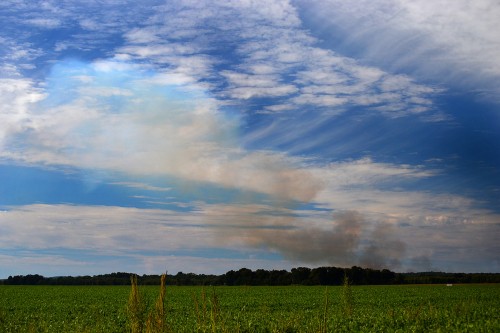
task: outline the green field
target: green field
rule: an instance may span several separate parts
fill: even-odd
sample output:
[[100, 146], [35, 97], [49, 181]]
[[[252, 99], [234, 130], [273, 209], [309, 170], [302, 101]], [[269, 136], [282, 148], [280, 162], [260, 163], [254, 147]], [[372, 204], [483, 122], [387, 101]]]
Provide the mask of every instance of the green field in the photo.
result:
[[[423, 285], [419, 286], [364, 286], [306, 287], [302, 286], [272, 287], [189, 287], [166, 286], [164, 331], [171, 332], [408, 332], [500, 332], [500, 285], [457, 285], [450, 287], [439, 285]], [[0, 332], [130, 332], [130, 313], [126, 310], [131, 288], [119, 286], [8, 286], [0, 286]], [[146, 306], [143, 313], [153, 312], [160, 287], [139, 287]]]

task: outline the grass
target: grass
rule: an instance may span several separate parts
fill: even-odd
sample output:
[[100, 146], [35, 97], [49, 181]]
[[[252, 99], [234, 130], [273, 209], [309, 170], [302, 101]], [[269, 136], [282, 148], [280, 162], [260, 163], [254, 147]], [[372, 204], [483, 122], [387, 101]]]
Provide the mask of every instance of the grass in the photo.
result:
[[146, 311], [146, 305], [142, 295], [141, 294], [137, 282], [137, 276], [133, 275], [135, 276], [131, 276], [131, 289], [128, 300], [127, 307], [128, 324], [131, 332], [134, 333], [141, 333], [144, 331], [144, 327]]
[[137, 282], [137, 276], [131, 276], [131, 288], [128, 300], [127, 306], [128, 326], [131, 333], [157, 333], [168, 332], [168, 328], [166, 324], [165, 307], [166, 283], [166, 276], [164, 273], [161, 277], [160, 292], [153, 309], [149, 310], [145, 299], [139, 289]]
[[351, 284], [347, 275], [345, 275], [343, 281], [341, 296], [341, 301], [343, 312], [344, 315], [349, 318], [352, 317], [353, 313], [354, 305], [354, 300], [352, 291]]
[[166, 283], [166, 276], [164, 273], [161, 277], [160, 289], [160, 293], [158, 297], [153, 310], [149, 313], [148, 318], [146, 325], [146, 333], [158, 333], [168, 331], [165, 321], [165, 305]]
[[328, 287], [325, 287], [324, 303], [323, 312], [323, 317], [321, 322], [320, 323], [318, 332], [322, 333], [326, 333], [327, 331], [328, 325], [327, 327], [328, 317], [328, 311], [329, 305], [328, 298], [329, 300], [328, 293]]
[[500, 332], [500, 285], [408, 286], [355, 286], [345, 283], [341, 286], [327, 287], [305, 287], [299, 286], [277, 287], [187, 287], [165, 286], [164, 281], [160, 287], [138, 286], [136, 279], [130, 287], [76, 286], [0, 286], [0, 332], [179, 332], [422, 332], [432, 331], [455, 332]]

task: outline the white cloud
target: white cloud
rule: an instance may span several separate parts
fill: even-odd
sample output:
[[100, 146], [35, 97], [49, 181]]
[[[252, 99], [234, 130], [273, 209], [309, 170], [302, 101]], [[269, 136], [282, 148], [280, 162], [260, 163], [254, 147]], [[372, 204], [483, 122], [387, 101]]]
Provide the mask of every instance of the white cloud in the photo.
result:
[[399, 177], [411, 179], [426, 178], [434, 176], [435, 172], [427, 170], [422, 167], [406, 165], [396, 165], [385, 163], [378, 163], [369, 158], [364, 158], [355, 161], [334, 163], [330, 164], [324, 171], [328, 170], [332, 173], [326, 177], [322, 177], [327, 179], [337, 186], [347, 186], [364, 184], [365, 185], [372, 185], [376, 183], [390, 180], [394, 180]]
[[[1, 215], [3, 233], [0, 237], [3, 248], [19, 248], [35, 250], [40, 250], [54, 248], [63, 248], [79, 250], [95, 250], [101, 253], [117, 253], [125, 251], [161, 251], [191, 248], [204, 248], [214, 246], [213, 237], [213, 231], [206, 227], [200, 227], [201, 219], [196, 213], [191, 216], [164, 210], [144, 210], [132, 208], [93, 206], [47, 205], [33, 205], [17, 207]], [[18, 218], [24, 218], [23, 223], [18, 223]]]
[[153, 28], [135, 28], [125, 34], [125, 38], [131, 43], [137, 44], [156, 43], [160, 42], [161, 40], [156, 34], [156, 33]]
[[272, 74], [247, 74], [234, 71], [222, 71], [220, 74], [228, 80], [229, 87], [226, 90], [228, 95], [233, 98], [240, 99], [247, 99], [257, 97], [277, 97], [290, 95], [298, 91], [297, 87], [293, 85], [283, 83], [278, 75]]
[[80, 23], [80, 26], [84, 29], [93, 31], [97, 31], [101, 28], [100, 24], [95, 21], [91, 19], [81, 19], [79, 23]]
[[[239, 3], [213, 2], [209, 4], [186, 1], [172, 6], [159, 7], [157, 14], [148, 19], [148, 26], [140, 29], [135, 28], [126, 33], [127, 45], [119, 49], [118, 53], [131, 55], [135, 59], [152, 61], [159, 66], [169, 66], [172, 72], [181, 73], [207, 85], [215, 95], [224, 99], [231, 98], [237, 103], [244, 103], [254, 98], [283, 97], [288, 99], [292, 110], [302, 110], [304, 105], [319, 106], [328, 109], [338, 109], [338, 113], [345, 110], [337, 107], [348, 105], [374, 106], [373, 110], [380, 110], [376, 107], [382, 103], [398, 105], [398, 116], [405, 115], [405, 109], [427, 113], [434, 111], [429, 95], [436, 92], [435, 88], [419, 85], [404, 76], [394, 76], [377, 68], [361, 65], [354, 60], [316, 46], [318, 41], [302, 28], [296, 8], [286, 1]], [[380, 97], [391, 77], [401, 83], [388, 99]], [[274, 106], [270, 103], [265, 109], [273, 112], [290, 110], [281, 101]], [[219, 46], [226, 56], [223, 60], [217, 55]], [[223, 71], [216, 69], [221, 63], [226, 65]], [[391, 118], [395, 112], [381, 112]], [[416, 114], [410, 110], [407, 114]]]
[[153, 186], [148, 184], [137, 182], [114, 182], [109, 184], [113, 185], [117, 185], [129, 187], [134, 188], [141, 189], [149, 191], [153, 191], [166, 192], [171, 190], [171, 188], [165, 187]]
[[293, 104], [289, 103], [287, 104], [277, 104], [273, 105], [265, 106], [265, 110], [259, 112], [263, 113], [276, 112], [280, 112], [285, 111], [292, 110], [296, 107]]
[[297, 97], [292, 99], [293, 102], [300, 105], [321, 106], [329, 107], [333, 107], [345, 104], [348, 100], [345, 98], [336, 97], [335, 95], [316, 94], [302, 94]]
[[442, 82], [475, 91], [479, 90], [486, 93], [489, 98], [494, 97], [500, 78], [500, 40], [498, 19], [500, 8], [495, 0], [484, 0], [471, 2], [466, 0], [450, 1], [443, 0], [433, 1], [420, 0], [416, 1], [399, 0], [366, 1], [346, 2], [335, 0], [331, 1], [297, 1], [298, 6], [307, 13], [313, 29], [327, 29], [338, 36], [344, 46], [348, 46], [357, 53], [361, 53], [364, 60], [373, 64], [377, 64], [392, 71], [399, 71], [403, 70], [427, 81]]
[[61, 23], [58, 19], [50, 18], [35, 18], [33, 19], [29, 19], [24, 21], [24, 23], [38, 27], [48, 29], [53, 29], [58, 27], [62, 24]]
[[[465, 245], [477, 254], [495, 246], [493, 232], [499, 216], [489, 210], [475, 208], [478, 203], [465, 197], [405, 190], [400, 188], [404, 183], [433, 177], [437, 174], [422, 167], [373, 162], [370, 158], [291, 170], [286, 169], [287, 165], [294, 164], [290, 159], [260, 152], [260, 156], [248, 154], [239, 160], [227, 159], [216, 164], [209, 158], [198, 166], [183, 164], [185, 174], [192, 176], [204, 168], [204, 179], [225, 185], [246, 188], [265, 189], [271, 193], [287, 192], [287, 199], [299, 188], [308, 188], [301, 181], [321, 180], [312, 193], [303, 192], [298, 199], [313, 201], [310, 209], [299, 209], [279, 200], [265, 204], [208, 204], [200, 202], [190, 211], [177, 212], [171, 210], [89, 206], [55, 205], [30, 205], [10, 208], [0, 215], [1, 234], [0, 241], [6, 248], [20, 248], [32, 251], [55, 248], [94, 252], [122, 258], [136, 258], [137, 262], [130, 265], [132, 271], [153, 272], [160, 266], [172, 270], [192, 271], [195, 263], [214, 263], [213, 270], [219, 272], [241, 267], [272, 267], [273, 263], [285, 267], [314, 264], [343, 266], [354, 264], [402, 269], [428, 268], [425, 263], [456, 270], [449, 262], [462, 259], [462, 267], [472, 270], [486, 270], [493, 260], [490, 255], [479, 265], [474, 258], [454, 252]], [[243, 252], [262, 251], [278, 252], [288, 260], [205, 259], [194, 256], [143, 255], [142, 251], [167, 253], [171, 251], [205, 249], [214, 247]], [[116, 185], [155, 191], [162, 191], [166, 189], [135, 182], [117, 182]], [[469, 230], [452, 239], [449, 235], [449, 228], [461, 228]], [[199, 266], [200, 272], [213, 272], [205, 266]], [[470, 238], [484, 240], [470, 245]], [[304, 242], [316, 242], [314, 247], [305, 246]], [[330, 251], [327, 257], [318, 255], [322, 251]], [[119, 259], [115, 267], [124, 267]], [[413, 236], [408, 238], [409, 229]]]
[[2, 36], [0, 31], [0, 55], [1, 65], [8, 71], [2, 71], [1, 76], [3, 78], [21, 77], [20, 70], [34, 67], [32, 63], [35, 59], [43, 54], [43, 51], [28, 42], [23, 42], [12, 38], [12, 36]]
[[[142, 175], [169, 175], [189, 180], [214, 183], [219, 186], [259, 192], [282, 198], [309, 201], [322, 185], [295, 161], [285, 156], [270, 152], [248, 152], [240, 148], [237, 133], [239, 124], [237, 118], [232, 119], [217, 111], [217, 102], [206, 96], [204, 90], [194, 85], [163, 85], [164, 75], [156, 80], [155, 75], [142, 73], [141, 68], [123, 63], [100, 61], [92, 64], [66, 63], [55, 69], [46, 93], [37, 92], [28, 81], [19, 80], [4, 84], [4, 91], [17, 87], [5, 105], [4, 146], [1, 156], [36, 164], [59, 164], [91, 169], [100, 169]], [[23, 144], [23, 151], [18, 151], [16, 144]], [[46, 96], [43, 104], [37, 103]]]
[[0, 79], [0, 148], [5, 151], [9, 149], [6, 146], [9, 142], [13, 144], [22, 144], [22, 142], [12, 142], [12, 136], [17, 134], [29, 127], [31, 123], [30, 111], [34, 105], [42, 100], [45, 96], [42, 90], [36, 87], [32, 81], [28, 79], [12, 79]]
[[[195, 210], [179, 212], [164, 210], [101, 206], [48, 205], [40, 204], [12, 207], [0, 215], [2, 249], [16, 249], [26, 254], [17, 256], [20, 260], [29, 262], [39, 256], [54, 259], [51, 270], [63, 264], [76, 269], [80, 265], [98, 267], [104, 261], [92, 254], [106, 255], [112, 262], [100, 272], [109, 272], [110, 267], [126, 267], [132, 271], [154, 272], [165, 267], [171, 272], [178, 270], [203, 273], [220, 272], [243, 267], [256, 268], [294, 267], [298, 265], [325, 264], [343, 266], [355, 264], [376, 265], [382, 264], [405, 270], [415, 268], [414, 257], [428, 257], [428, 263], [455, 270], [451, 262], [462, 260], [462, 270], [489, 270], [496, 257], [486, 250], [497, 247], [495, 238], [498, 216], [485, 210], [472, 209], [474, 202], [458, 197], [406, 192], [377, 191], [367, 188], [347, 192], [350, 183], [358, 187], [359, 178], [340, 186], [327, 206], [337, 212], [333, 214], [327, 210], [306, 210], [262, 204], [198, 204]], [[236, 251], [241, 255], [278, 253], [289, 259], [226, 259], [197, 254], [211, 248], [224, 248], [227, 252]], [[90, 254], [77, 260], [65, 255], [65, 251]], [[485, 255], [480, 264], [474, 255], [465, 255], [459, 250], [465, 248], [472, 253]], [[381, 178], [390, 178], [392, 174], [406, 173], [395, 167], [385, 173]], [[16, 266], [4, 255], [0, 260], [8, 266]], [[330, 252], [318, 256], [317, 251], [328, 248]], [[377, 254], [384, 253], [392, 259], [380, 259]], [[353, 174], [365, 173], [354, 166]], [[376, 251], [370, 256], [365, 252], [369, 249]], [[348, 211], [352, 204], [359, 211]], [[193, 251], [183, 256], [179, 251]], [[210, 263], [216, 265], [211, 269], [207, 268]], [[316, 242], [314, 247], [308, 242]]]
[[[432, 254], [444, 262], [443, 247], [449, 253], [466, 243], [468, 236], [462, 233], [456, 242], [445, 235], [447, 226], [464, 225], [474, 239], [489, 235], [498, 216], [489, 210], [476, 208], [478, 203], [463, 196], [404, 190], [403, 186], [416, 180], [428, 180], [437, 174], [423, 167], [375, 162], [369, 158], [323, 165], [284, 153], [245, 150], [245, 143], [266, 139], [269, 147], [293, 142], [289, 154], [332, 144], [334, 138], [344, 136], [321, 131], [333, 116], [359, 105], [392, 118], [418, 114], [421, 120], [444, 120], [435, 109], [432, 97], [441, 90], [418, 82], [406, 75], [394, 75], [391, 71], [416, 60], [407, 45], [414, 43], [415, 54], [428, 56], [439, 65], [420, 64], [424, 71], [431, 71], [444, 63], [480, 70], [472, 76], [482, 80], [497, 80], [496, 35], [485, 28], [495, 25], [487, 12], [485, 23], [478, 28], [466, 18], [464, 27], [470, 30], [465, 42], [460, 39], [465, 30], [456, 26], [466, 2], [458, 1], [450, 5], [453, 15], [445, 15], [443, 2], [427, 3], [390, 0], [378, 2], [331, 2], [338, 10], [328, 18], [348, 27], [353, 39], [366, 40], [374, 31], [384, 38], [374, 38], [366, 57], [384, 57], [394, 43], [420, 33], [420, 37], [395, 48], [400, 57], [393, 67], [368, 65], [329, 50], [305, 29], [295, 8], [288, 1], [177, 2], [124, 17], [118, 2], [91, 3], [86, 11], [78, 7], [61, 13], [55, 2], [43, 8], [48, 14], [42, 20], [21, 12], [18, 19], [47, 28], [76, 21], [84, 31], [55, 43], [56, 53], [71, 48], [107, 51], [112, 58], [86, 63], [57, 62], [45, 83], [21, 77], [22, 69], [34, 68], [36, 58], [45, 54], [32, 45], [0, 36], [2, 67], [9, 76], [0, 79], [0, 157], [41, 165], [67, 165], [89, 170], [105, 170], [117, 173], [164, 176], [211, 183], [221, 187], [268, 194], [273, 205], [198, 205], [193, 212], [181, 213], [164, 210], [141, 210], [129, 208], [32, 205], [15, 208], [1, 214], [0, 242], [9, 247], [43, 249], [54, 246], [107, 253], [130, 249], [136, 251], [210, 247], [222, 244], [231, 249], [265, 246], [283, 254], [300, 235], [312, 242], [321, 230], [327, 232], [319, 238], [326, 245], [331, 239], [338, 240], [330, 212], [356, 211], [367, 235], [378, 225], [391, 225], [391, 235], [402, 236], [402, 224], [426, 239], [428, 252], [420, 250], [424, 238], [403, 240], [417, 257]], [[241, 138], [242, 124], [234, 113], [223, 113], [220, 106], [250, 104], [261, 97], [270, 100], [260, 111], [291, 113], [270, 120], [268, 125]], [[148, 264], [151, 268], [165, 262], [188, 271], [186, 262], [200, 264], [201, 259], [187, 256], [169, 257], [155, 256]], [[267, 261], [202, 260], [215, 265], [270, 265]], [[168, 190], [141, 183], [123, 181], [114, 185], [153, 191]], [[113, 50], [102, 49], [115, 34], [122, 34], [126, 43]], [[306, 202], [327, 211], [288, 208], [292, 200]], [[475, 6], [492, 3], [483, 1], [470, 7], [474, 15], [482, 15]], [[329, 4], [316, 4], [329, 15]], [[273, 245], [282, 230], [287, 237]], [[319, 112], [302, 117], [310, 107]], [[310, 256], [299, 251], [293, 259]], [[285, 123], [288, 116], [300, 120]], [[441, 21], [442, 32], [433, 28]], [[337, 150], [353, 148], [347, 143]], [[484, 74], [489, 65], [493, 72]]]
[[226, 92], [230, 97], [244, 100], [257, 97], [275, 97], [286, 96], [294, 93], [298, 90], [295, 86], [291, 85], [278, 85], [280, 86], [268, 87], [244, 87], [246, 86], [241, 87], [231, 88]]
[[230, 84], [237, 86], [258, 87], [264, 87], [269, 88], [277, 85], [279, 81], [279, 77], [275, 75], [250, 75], [236, 72], [232, 71], [224, 71], [220, 73], [228, 80]]

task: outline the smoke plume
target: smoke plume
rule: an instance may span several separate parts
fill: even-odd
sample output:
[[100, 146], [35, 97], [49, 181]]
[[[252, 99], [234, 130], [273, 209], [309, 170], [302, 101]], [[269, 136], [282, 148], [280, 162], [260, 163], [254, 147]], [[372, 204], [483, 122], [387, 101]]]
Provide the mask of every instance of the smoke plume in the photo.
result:
[[302, 226], [289, 229], [252, 229], [245, 234], [244, 238], [251, 246], [268, 248], [278, 252], [288, 259], [305, 263], [344, 266], [359, 265], [370, 268], [399, 268], [405, 252], [405, 244], [397, 239], [395, 227], [385, 222], [379, 222], [371, 223], [365, 219], [363, 215], [356, 211], [347, 211], [334, 214], [332, 222], [327, 229], [315, 226], [308, 227], [306, 222], [300, 224]]

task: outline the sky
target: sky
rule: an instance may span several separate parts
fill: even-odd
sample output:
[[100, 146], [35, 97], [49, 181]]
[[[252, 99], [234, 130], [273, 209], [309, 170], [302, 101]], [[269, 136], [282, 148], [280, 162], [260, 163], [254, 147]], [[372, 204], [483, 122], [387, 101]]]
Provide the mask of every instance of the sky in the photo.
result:
[[148, 274], [186, 272], [217, 274], [240, 269], [285, 269], [322, 266], [384, 268], [395, 271], [500, 272], [500, 20], [500, 3], [495, 0], [352, 0], [263, 0], [215, 1], [125, 0], [5, 0], [0, 3], [0, 263], [0, 278], [21, 274], [62, 275], [94, 275], [121, 271]]

